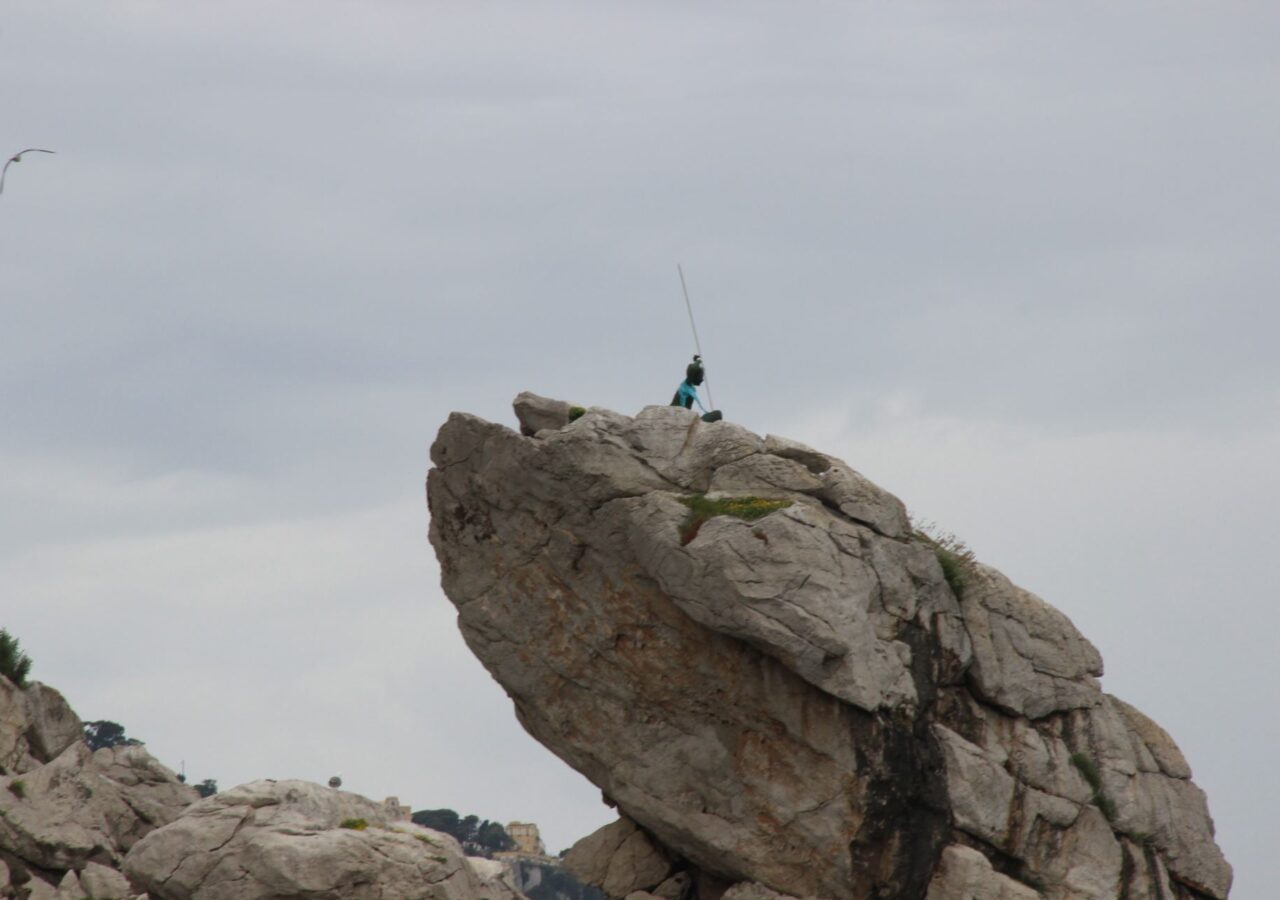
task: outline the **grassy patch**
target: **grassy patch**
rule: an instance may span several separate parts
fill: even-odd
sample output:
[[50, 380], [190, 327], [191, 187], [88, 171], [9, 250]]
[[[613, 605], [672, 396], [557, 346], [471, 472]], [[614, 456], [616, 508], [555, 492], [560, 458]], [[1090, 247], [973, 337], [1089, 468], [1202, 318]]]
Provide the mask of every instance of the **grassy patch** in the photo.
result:
[[930, 546], [934, 551], [949, 586], [958, 599], [962, 597], [965, 590], [976, 574], [976, 560], [973, 552], [957, 535], [942, 530], [932, 523], [926, 521], [918, 524], [915, 529], [915, 537]]
[[1095, 761], [1085, 754], [1077, 753], [1071, 756], [1070, 760], [1093, 791], [1091, 800], [1109, 822], [1114, 822], [1117, 814], [1117, 809], [1115, 803], [1105, 792], [1100, 772]]
[[702, 525], [708, 520], [717, 516], [731, 516], [748, 521], [752, 521], [793, 504], [788, 500], [772, 500], [755, 497], [742, 497], [711, 499], [701, 493], [687, 497], [681, 498], [681, 502], [689, 508], [690, 512], [680, 527], [681, 545], [687, 545], [696, 537]]
[[579, 406], [570, 406], [568, 415], [569, 423], [574, 421], [586, 414], [586, 408]]
[[360, 831], [366, 830], [370, 825], [365, 818], [349, 818], [341, 822], [339, 826], [341, 828]]
[[8, 787], [9, 791], [16, 797], [19, 799], [24, 799], [26, 795], [26, 789], [25, 782], [19, 779], [11, 782]]

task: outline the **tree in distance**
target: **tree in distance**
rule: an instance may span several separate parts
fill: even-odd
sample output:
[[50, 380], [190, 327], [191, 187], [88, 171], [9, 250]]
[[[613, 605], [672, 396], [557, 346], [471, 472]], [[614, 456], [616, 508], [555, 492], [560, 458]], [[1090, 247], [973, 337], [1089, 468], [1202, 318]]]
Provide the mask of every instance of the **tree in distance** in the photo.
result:
[[97, 720], [84, 723], [85, 740], [91, 750], [95, 752], [101, 749], [118, 746], [128, 746], [141, 745], [142, 741], [127, 737], [124, 727], [117, 723], [109, 720]]
[[500, 823], [481, 819], [474, 815], [460, 816], [452, 809], [417, 810], [412, 816], [412, 821], [416, 824], [449, 834], [458, 840], [467, 854], [491, 857], [493, 853], [513, 849], [516, 844]]

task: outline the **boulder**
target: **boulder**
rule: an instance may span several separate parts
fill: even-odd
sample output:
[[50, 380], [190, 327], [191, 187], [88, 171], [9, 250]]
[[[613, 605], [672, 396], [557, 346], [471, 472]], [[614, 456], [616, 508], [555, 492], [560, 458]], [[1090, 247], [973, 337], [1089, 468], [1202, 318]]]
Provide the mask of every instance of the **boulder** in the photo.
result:
[[[75, 871], [67, 871], [58, 885], [56, 893], [57, 900], [82, 900], [86, 897], [87, 893]], [[93, 900], [97, 900], [96, 896]]]
[[1042, 895], [1034, 888], [996, 872], [988, 859], [975, 849], [960, 845], [950, 845], [943, 850], [937, 869], [928, 889], [926, 900], [1043, 900]]
[[83, 869], [90, 861], [116, 863], [141, 836], [175, 818], [196, 796], [195, 791], [177, 782], [176, 777], [153, 760], [141, 746], [118, 749], [134, 765], [129, 770], [146, 769], [156, 783], [141, 786], [116, 779], [121, 765], [104, 766], [82, 741], [65, 749], [55, 760], [19, 775], [0, 778], [0, 848], [43, 870]]
[[[296, 896], [322, 900], [480, 900], [482, 883], [453, 838], [407, 822], [392, 821], [382, 803], [305, 781], [256, 781], [214, 795], [190, 807], [181, 817], [138, 842], [125, 859], [124, 872], [154, 900], [253, 900]], [[495, 879], [487, 872], [486, 881], [492, 886]]]
[[128, 800], [138, 819], [154, 827], [169, 823], [185, 808], [199, 799], [199, 794], [191, 786], [179, 781], [175, 773], [150, 755], [143, 745], [123, 745], [100, 749], [92, 754], [93, 769], [117, 787]]
[[39, 682], [32, 682], [24, 690], [29, 722], [26, 738], [32, 756], [42, 762], [50, 762], [73, 744], [84, 739], [84, 725], [60, 692]]
[[564, 427], [570, 423], [571, 406], [566, 402], [547, 398], [528, 392], [523, 392], [516, 397], [513, 406], [520, 424], [522, 433], [531, 436], [545, 429], [558, 429]]
[[83, 739], [83, 724], [59, 691], [38, 682], [31, 682], [21, 689], [0, 675], [0, 775], [24, 773], [53, 760], [72, 744]]
[[66, 897], [58, 887], [49, 883], [41, 878], [36, 877], [30, 880], [25, 886], [27, 893], [25, 900], [66, 900]]
[[5, 676], [0, 676], [0, 775], [20, 773], [39, 763], [31, 755], [27, 737], [31, 724], [29, 708], [22, 690], [14, 685]]
[[[601, 788], [623, 817], [575, 846], [566, 863], [611, 897], [698, 895], [713, 900], [733, 886], [798, 897], [1022, 900], [1030, 889], [1052, 899], [1108, 897], [1227, 897], [1232, 873], [1215, 843], [1206, 804], [1172, 738], [1140, 712], [1101, 692], [1102, 658], [1067, 616], [989, 567], [972, 563], [958, 595], [944, 577], [935, 546], [916, 535], [900, 501], [836, 458], [777, 436], [762, 438], [730, 422], [706, 423], [686, 409], [653, 406], [632, 417], [593, 407], [569, 427], [518, 432], [462, 413], [451, 415], [434, 443], [428, 483], [432, 543], [466, 643], [513, 700], [516, 716], [532, 735]], [[691, 503], [708, 513], [695, 522]]]
[[671, 868], [671, 860], [633, 821], [623, 818], [578, 841], [565, 856], [564, 867], [581, 882], [599, 888], [609, 897], [625, 897], [634, 893], [654, 890], [666, 880]]
[[1080, 634], [1066, 616], [990, 567], [982, 566], [974, 569], [961, 599], [965, 623], [971, 637], [974, 655], [971, 676], [973, 688], [985, 702], [1033, 720], [1063, 710], [1092, 706], [1102, 699], [1097, 679], [1102, 673], [1102, 660], [1097, 650]]
[[130, 900], [135, 897], [136, 893], [126, 878], [117, 870], [91, 861], [79, 874], [79, 880], [85, 894], [95, 900]]

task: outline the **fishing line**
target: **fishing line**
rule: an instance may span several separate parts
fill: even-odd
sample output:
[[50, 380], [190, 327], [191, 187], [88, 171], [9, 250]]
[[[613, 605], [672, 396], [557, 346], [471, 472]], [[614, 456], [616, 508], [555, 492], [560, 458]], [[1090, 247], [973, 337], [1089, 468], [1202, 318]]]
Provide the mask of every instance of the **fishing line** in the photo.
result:
[[[677, 267], [684, 297], [699, 359], [703, 356], [698, 334], [695, 323], [688, 291], [681, 264], [677, 263]], [[716, 409], [711, 392], [709, 381], [704, 369], [704, 382], [706, 386], [710, 410]]]

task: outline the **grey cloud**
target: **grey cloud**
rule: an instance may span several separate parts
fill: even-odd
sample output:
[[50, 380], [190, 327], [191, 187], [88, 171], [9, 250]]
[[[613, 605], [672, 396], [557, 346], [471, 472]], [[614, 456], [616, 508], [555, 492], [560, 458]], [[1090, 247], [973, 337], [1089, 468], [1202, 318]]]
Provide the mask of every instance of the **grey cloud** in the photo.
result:
[[[669, 399], [692, 347], [673, 266], [685, 263], [717, 402], [746, 426], [821, 443], [827, 418], [856, 466], [960, 528], [973, 516], [1000, 557], [1033, 590], [1058, 584], [1057, 548], [1096, 528], [1092, 553], [1132, 545], [1125, 505], [1096, 520], [1061, 522], [1012, 496], [1046, 478], [1037, 458], [1059, 459], [1065, 494], [1088, 495], [1107, 462], [1072, 466], [1079, 441], [1130, 430], [1163, 442], [1203, 433], [1217, 442], [1184, 464], [1212, 483], [1241, 467], [1238, 448], [1266, 448], [1280, 407], [1274, 238], [1280, 223], [1280, 93], [1275, 76], [1276, 9], [1267, 4], [1017, 7], [1001, 5], [543, 4], [80, 4], [12, 4], [0, 32], [5, 134], [59, 150], [45, 165], [19, 168], [0, 201], [0, 446], [1, 568], [12, 593], [4, 618], [36, 645], [42, 677], [89, 691], [104, 716], [113, 702], [176, 751], [200, 721], [164, 724], [172, 705], [145, 683], [197, 684], [219, 670], [215, 654], [148, 662], [143, 640], [129, 645], [136, 669], [99, 680], [94, 643], [59, 637], [79, 603], [110, 608], [117, 642], [140, 620], [160, 639], [166, 590], [182, 597], [206, 633], [231, 640], [276, 582], [261, 559], [228, 586], [228, 608], [182, 583], [246, 562], [213, 532], [278, 523], [281, 557], [303, 571], [310, 551], [352, 528], [418, 531], [294, 585], [324, 618], [367, 603], [362, 578], [411, 608], [442, 603], [425, 572], [424, 517], [369, 522], [367, 510], [419, 502], [428, 441], [451, 408], [510, 422], [509, 399], [523, 388], [626, 411]], [[1280, 485], [1253, 462], [1246, 478], [1167, 510], [1170, 539], [1205, 527], [1223, 579], [1149, 579], [1163, 552], [1157, 541], [1137, 563], [1120, 551], [1104, 565], [1138, 610], [1163, 610], [1171, 592], [1265, 594], [1266, 517], [1223, 541], [1231, 517], [1275, 507]], [[1264, 883], [1267, 858], [1243, 839], [1256, 820], [1248, 789], [1189, 713], [1177, 720], [1179, 739], [1196, 748], [1241, 886]], [[1262, 709], [1275, 673], [1219, 671], [1266, 627], [1202, 638], [1178, 629], [1154, 658], [1171, 668], [1182, 653], [1204, 658], [1206, 692], [1230, 693], [1245, 679]], [[486, 728], [520, 778], [559, 783], [475, 670], [458, 682], [458, 697], [487, 697]], [[287, 606], [255, 621], [250, 671], [291, 662], [321, 680], [324, 664], [295, 646], [306, 614]], [[1118, 660], [1141, 656], [1144, 614], [1097, 638], [1137, 693], [1172, 708], [1166, 688]], [[252, 776], [307, 752], [276, 732], [252, 761], [223, 744], [209, 768]], [[404, 690], [381, 712], [464, 727], [468, 704]], [[1036, 435], [1020, 456], [956, 437], [1004, 430]], [[130, 564], [104, 571], [83, 548], [137, 540]], [[582, 785], [558, 831], [587, 830], [595, 793]], [[423, 653], [464, 651], [435, 625], [416, 636]], [[1247, 708], [1212, 723], [1247, 744]], [[1256, 600], [1228, 616], [1274, 622], [1272, 606]], [[1019, 541], [1033, 516], [1043, 542]], [[884, 429], [916, 422], [896, 444]], [[431, 759], [463, 761], [433, 744]], [[173, 554], [161, 568], [136, 561]]]

